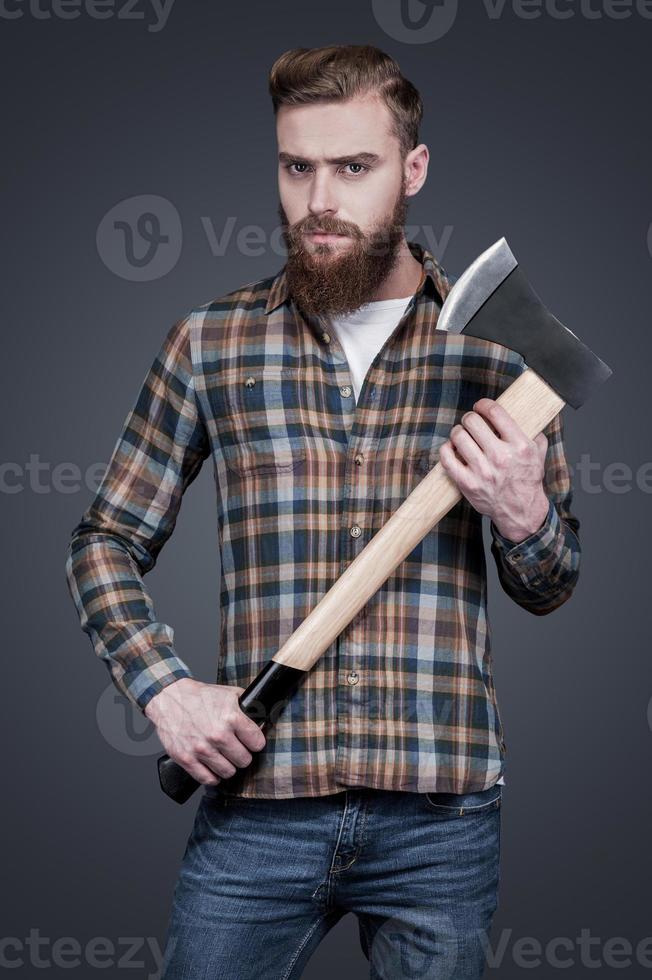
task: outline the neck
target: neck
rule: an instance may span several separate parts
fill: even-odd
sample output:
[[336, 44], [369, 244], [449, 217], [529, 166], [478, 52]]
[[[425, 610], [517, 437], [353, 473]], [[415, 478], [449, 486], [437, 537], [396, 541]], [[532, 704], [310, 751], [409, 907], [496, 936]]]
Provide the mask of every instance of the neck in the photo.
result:
[[402, 298], [414, 294], [419, 286], [423, 271], [422, 264], [412, 255], [404, 236], [399, 247], [399, 257], [389, 276], [385, 280], [369, 301], [378, 301]]

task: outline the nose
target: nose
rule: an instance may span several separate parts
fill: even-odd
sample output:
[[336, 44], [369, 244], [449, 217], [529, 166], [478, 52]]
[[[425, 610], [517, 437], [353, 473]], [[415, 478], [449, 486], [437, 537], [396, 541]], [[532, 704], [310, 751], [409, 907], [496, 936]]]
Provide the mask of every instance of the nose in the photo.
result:
[[311, 214], [315, 216], [327, 213], [332, 216], [337, 212], [337, 205], [334, 196], [334, 191], [327, 172], [317, 172], [311, 183], [308, 207]]

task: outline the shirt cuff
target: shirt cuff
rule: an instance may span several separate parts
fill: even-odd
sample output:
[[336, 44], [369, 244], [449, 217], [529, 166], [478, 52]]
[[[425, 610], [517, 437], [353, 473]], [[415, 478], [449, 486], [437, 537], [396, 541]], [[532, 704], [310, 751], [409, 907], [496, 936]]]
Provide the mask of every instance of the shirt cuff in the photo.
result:
[[552, 499], [549, 499], [548, 512], [540, 528], [520, 542], [514, 542], [504, 537], [497, 529], [492, 520], [490, 524], [491, 534], [498, 547], [506, 565], [526, 583], [532, 583], [544, 576], [546, 562], [557, 554], [559, 537], [564, 535], [561, 520]]
[[147, 667], [139, 670], [135, 678], [125, 677], [124, 680], [127, 687], [128, 693], [135, 704], [144, 715], [146, 706], [152, 698], [169, 685], [185, 677], [193, 678], [193, 674], [186, 664], [170, 650], [164, 650], [159, 647], [155, 652], [161, 659]]

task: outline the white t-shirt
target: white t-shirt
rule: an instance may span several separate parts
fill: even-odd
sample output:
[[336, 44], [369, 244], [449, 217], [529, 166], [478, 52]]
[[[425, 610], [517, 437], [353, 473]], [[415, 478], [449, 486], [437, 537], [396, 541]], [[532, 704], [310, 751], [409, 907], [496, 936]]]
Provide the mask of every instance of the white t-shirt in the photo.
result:
[[403, 315], [412, 295], [403, 298], [377, 301], [366, 303], [351, 313], [341, 317], [327, 317], [345, 351], [351, 371], [356, 401], [357, 403], [364, 379], [373, 360], [395, 328]]
[[[403, 298], [375, 301], [364, 304], [352, 313], [341, 317], [327, 317], [343, 348], [351, 371], [356, 403], [366, 375], [372, 362], [401, 319], [412, 295]], [[501, 777], [497, 784], [505, 784], [505, 779]]]

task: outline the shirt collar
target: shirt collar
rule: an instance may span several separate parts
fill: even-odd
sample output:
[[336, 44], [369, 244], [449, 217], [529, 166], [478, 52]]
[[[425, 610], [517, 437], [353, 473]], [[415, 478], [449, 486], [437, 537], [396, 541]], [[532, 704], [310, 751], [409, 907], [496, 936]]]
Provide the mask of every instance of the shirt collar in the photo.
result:
[[[407, 242], [409, 248], [413, 255], [422, 265], [422, 276], [416, 291], [417, 294], [426, 289], [434, 289], [441, 305], [450, 289], [451, 285], [444, 270], [439, 264], [431, 252], [418, 243], [414, 242]], [[289, 298], [289, 290], [285, 265], [272, 281], [264, 311], [267, 315], [283, 303]]]

